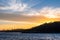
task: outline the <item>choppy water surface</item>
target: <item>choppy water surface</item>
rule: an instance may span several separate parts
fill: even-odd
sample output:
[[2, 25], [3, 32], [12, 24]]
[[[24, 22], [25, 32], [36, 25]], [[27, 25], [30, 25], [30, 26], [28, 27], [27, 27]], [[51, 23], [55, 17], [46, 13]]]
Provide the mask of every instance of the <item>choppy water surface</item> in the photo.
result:
[[60, 40], [60, 34], [49, 34], [37, 33], [26, 33], [14, 32], [0, 32], [0, 40]]

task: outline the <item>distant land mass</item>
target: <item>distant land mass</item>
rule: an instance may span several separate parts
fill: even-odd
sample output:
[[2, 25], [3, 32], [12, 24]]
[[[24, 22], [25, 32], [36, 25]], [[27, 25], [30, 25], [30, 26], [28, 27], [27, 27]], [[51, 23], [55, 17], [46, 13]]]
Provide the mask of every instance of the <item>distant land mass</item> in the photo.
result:
[[34, 27], [33, 28], [24, 30], [25, 29], [17, 29], [13, 30], [1, 31], [2, 32], [16, 32], [29, 33], [60, 33], [60, 21], [56, 21], [56, 22], [45, 23], [41, 25]]

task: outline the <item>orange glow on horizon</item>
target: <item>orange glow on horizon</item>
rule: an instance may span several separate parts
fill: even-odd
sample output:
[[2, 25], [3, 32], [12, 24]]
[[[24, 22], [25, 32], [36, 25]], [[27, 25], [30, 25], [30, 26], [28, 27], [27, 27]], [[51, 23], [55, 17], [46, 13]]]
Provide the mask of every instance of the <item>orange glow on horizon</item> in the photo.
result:
[[60, 18], [43, 18], [41, 19], [36, 19], [36, 23], [35, 21], [36, 24], [33, 23], [31, 24], [32, 23], [28, 24], [27, 23], [21, 24], [17, 23], [15, 24], [0, 24], [0, 30], [8, 30], [21, 29], [29, 29], [33, 27], [35, 27], [42, 24], [47, 23], [58, 21], [60, 21]]
[[20, 29], [28, 29], [32, 27], [39, 25], [37, 24], [28, 24], [24, 23], [26, 24], [0, 24], [0, 30], [9, 30]]

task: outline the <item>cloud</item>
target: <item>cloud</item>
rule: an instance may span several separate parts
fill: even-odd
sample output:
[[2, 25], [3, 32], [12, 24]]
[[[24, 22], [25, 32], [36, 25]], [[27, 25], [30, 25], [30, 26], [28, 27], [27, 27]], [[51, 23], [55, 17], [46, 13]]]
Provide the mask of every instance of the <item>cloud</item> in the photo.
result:
[[[8, 2], [7, 3], [9, 6], [4, 6], [4, 7], [0, 6], [0, 10], [5, 10], [5, 12], [4, 11], [2, 11], [3, 13], [10, 13], [10, 14], [9, 14], [10, 16], [8, 16], [10, 18], [11, 15], [12, 15], [12, 17], [18, 18], [16, 17], [18, 15], [21, 15], [17, 17], [20, 17], [22, 15], [22, 16], [29, 16], [29, 17], [32, 17], [32, 16], [44, 16], [44, 17], [48, 17], [48, 18], [60, 18], [60, 8], [54, 8], [54, 7], [44, 7], [40, 9], [39, 10], [33, 9], [31, 7], [35, 6], [36, 5], [39, 4], [41, 2], [35, 3], [36, 1], [35, 2], [32, 2], [36, 4], [34, 4], [30, 6], [27, 4], [24, 3], [24, 2], [22, 3], [22, 1], [17, 2], [17, 0], [11, 0]], [[1, 12], [0, 12], [0, 15], [2, 15], [2, 16], [0, 16], [0, 18], [4, 17], [4, 18], [7, 17], [7, 16], [6, 16], [7, 14], [1, 14]], [[16, 13], [13, 13], [13, 12], [16, 12]], [[9, 12], [9, 11], [11, 11], [11, 12]], [[14, 14], [17, 14], [17, 15]], [[10, 10], [8, 11], [8, 10]], [[20, 12], [18, 13], [18, 12]], [[3, 4], [3, 3], [2, 4]], [[12, 10], [12, 11], [11, 10]], [[11, 13], [12, 13], [12, 14]], [[10, 14], [11, 14], [11, 15]], [[4, 16], [3, 16], [4, 15]]]
[[50, 18], [60, 18], [60, 8], [56, 8], [50, 7], [45, 7], [37, 11], [35, 10], [33, 10], [27, 14], [22, 14], [25, 16], [44, 16]]
[[24, 13], [20, 15], [29, 16], [36, 16], [40, 15], [38, 12], [38, 11], [32, 9], [31, 11], [30, 9], [28, 13]]
[[0, 20], [0, 24], [17, 24], [15, 23], [20, 24], [38, 24], [36, 23], [30, 22], [22, 21], [16, 22], [18, 21], [12, 21], [4, 20]]
[[40, 10], [40, 14], [46, 17], [53, 18], [60, 18], [60, 8], [56, 8], [48, 7], [44, 7], [44, 8]]
[[[0, 10], [7, 10], [18, 11], [25, 11], [26, 8], [27, 10], [28, 6], [28, 5], [24, 3], [19, 2], [21, 3], [17, 3], [17, 1], [15, 0], [11, 0], [11, 2], [7, 2], [7, 4], [10, 6], [3, 6], [5, 7], [0, 6]], [[1, 3], [2, 5], [4, 4], [2, 3]]]
[[29, 10], [26, 12], [22, 11], [24, 12], [20, 12], [10, 13], [6, 14], [8, 13], [0, 13], [0, 19], [5, 20], [18, 21], [34, 21], [32, 20], [36, 21], [36, 19], [43, 18], [43, 17], [50, 18], [60, 18], [60, 8], [47, 7], [44, 7], [39, 10], [35, 10], [33, 9]]
[[0, 7], [0, 10], [8, 10], [19, 11], [24, 11], [25, 9], [26, 7], [27, 9], [27, 5], [26, 4], [22, 4], [18, 5], [19, 4], [15, 4], [13, 5], [4, 7]]
[[[19, 11], [19, 12], [30, 11], [34, 6], [37, 6], [37, 4], [38, 4], [42, 2], [42, 0], [39, 1], [39, 0], [36, 0], [34, 1], [34, 0], [29, 0], [29, 1], [27, 0], [27, 2], [25, 3], [24, 0], [6, 0], [6, 1], [4, 0], [3, 2], [0, 3], [0, 5], [3, 5], [3, 6], [0, 6], [0, 10], [13, 10], [11, 12], [16, 12], [16, 11]], [[5, 5], [4, 3], [6, 3]], [[7, 12], [5, 11], [5, 12]], [[26, 0], [25, 1], [26, 1]]]

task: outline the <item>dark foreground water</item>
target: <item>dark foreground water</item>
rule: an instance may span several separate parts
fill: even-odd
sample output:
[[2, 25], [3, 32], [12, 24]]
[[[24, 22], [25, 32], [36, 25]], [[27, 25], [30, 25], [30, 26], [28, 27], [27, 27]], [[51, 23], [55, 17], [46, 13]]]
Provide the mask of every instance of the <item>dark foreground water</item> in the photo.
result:
[[60, 40], [60, 34], [49, 34], [37, 33], [26, 33], [14, 32], [0, 32], [0, 40]]

